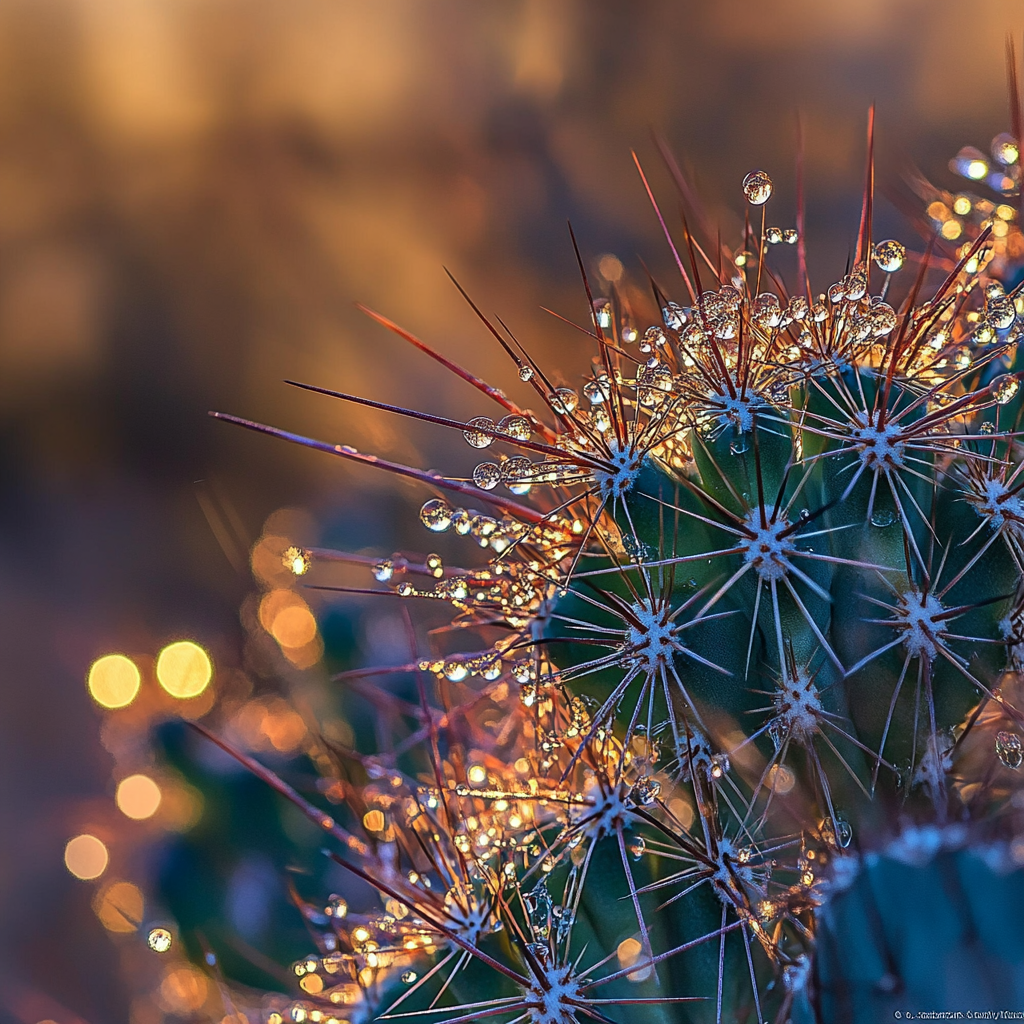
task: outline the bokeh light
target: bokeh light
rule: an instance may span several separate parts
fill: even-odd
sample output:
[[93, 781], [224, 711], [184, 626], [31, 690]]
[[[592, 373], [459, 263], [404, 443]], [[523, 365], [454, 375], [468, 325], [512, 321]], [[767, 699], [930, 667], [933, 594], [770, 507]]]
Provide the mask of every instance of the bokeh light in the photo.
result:
[[212, 664], [206, 651], [193, 641], [177, 641], [166, 646], [159, 654], [156, 665], [157, 678], [161, 686], [171, 695], [180, 699], [188, 699], [199, 695], [207, 688], [212, 677]]
[[300, 596], [289, 590], [279, 588], [270, 591], [261, 601], [259, 612], [260, 622], [282, 647], [291, 648], [299, 648], [312, 641], [316, 637], [317, 627], [315, 619], [307, 604]]
[[274, 618], [272, 626], [272, 632], [274, 636], [283, 647], [301, 647], [315, 639], [317, 627], [315, 620], [308, 608], [297, 606], [291, 606], [281, 610]]
[[131, 659], [121, 654], [108, 654], [96, 660], [91, 667], [88, 674], [88, 688], [94, 700], [103, 707], [111, 709], [125, 707], [133, 701], [139, 690], [141, 682], [141, 676], [138, 668]]
[[145, 906], [144, 896], [138, 886], [126, 881], [113, 881], [104, 886], [97, 894], [93, 902], [94, 911], [102, 924], [109, 931], [117, 933], [130, 933], [137, 930], [144, 914]]
[[109, 855], [105, 844], [95, 836], [85, 833], [75, 837], [66, 844], [64, 857], [65, 865], [71, 874], [82, 880], [92, 880], [102, 875], [109, 862]]
[[208, 982], [202, 973], [192, 967], [178, 967], [167, 972], [160, 986], [159, 995], [161, 1004], [168, 1012], [182, 1016], [192, 1014], [202, 1006], [206, 999], [208, 991]]
[[199, 790], [180, 780], [162, 785], [161, 812], [161, 825], [173, 831], [184, 832], [195, 826], [202, 817], [204, 802], [202, 794]]
[[162, 796], [160, 788], [154, 780], [143, 774], [135, 774], [124, 779], [119, 783], [116, 793], [116, 802], [118, 807], [127, 817], [137, 820], [141, 820], [151, 817], [159, 808]]

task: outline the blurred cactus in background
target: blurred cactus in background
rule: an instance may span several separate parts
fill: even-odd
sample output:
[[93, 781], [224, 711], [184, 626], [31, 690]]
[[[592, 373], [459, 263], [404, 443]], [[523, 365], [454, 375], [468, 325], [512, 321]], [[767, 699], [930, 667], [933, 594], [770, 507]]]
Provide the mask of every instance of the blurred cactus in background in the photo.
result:
[[[410, 1014], [431, 1021], [874, 1021], [899, 1010], [1006, 1007], [1024, 995], [1024, 954], [1012, 910], [1024, 885], [1019, 771], [1024, 763], [1020, 678], [1024, 620], [1020, 367], [1021, 299], [1003, 283], [1015, 274], [1016, 208], [994, 204], [957, 233], [942, 226], [921, 256], [872, 235], [873, 133], [858, 236], [847, 275], [817, 293], [811, 284], [799, 201], [793, 228], [768, 224], [771, 176], [757, 169], [743, 178], [747, 228], [731, 245], [711, 232], [684, 176], [663, 148], [686, 210], [677, 243], [640, 171], [678, 270], [679, 286], [649, 281], [657, 322], [603, 260], [596, 295], [581, 258], [591, 362], [559, 374], [538, 363], [504, 323], [473, 309], [539, 412], [513, 399], [377, 313], [366, 312], [473, 387], [492, 414], [420, 412], [307, 384], [308, 390], [456, 431], [486, 457], [466, 477], [425, 471], [225, 414], [221, 419], [418, 481], [435, 491], [419, 516], [448, 554], [373, 556], [274, 540], [272, 558], [313, 589], [400, 601], [406, 626], [389, 642], [387, 664], [334, 668], [347, 722], [310, 736], [303, 761], [268, 769], [236, 726], [199, 730], [308, 820], [290, 825], [291, 844], [258, 829], [267, 856], [296, 857], [288, 890], [309, 934], [286, 976], [221, 922], [189, 920], [190, 885], [164, 887], [188, 945], [224, 981], [231, 1012], [280, 1021], [357, 1022]], [[279, 643], [306, 625], [297, 604], [271, 591], [260, 603], [259, 619]], [[215, 844], [226, 843], [251, 799], [224, 791]], [[1020, 156], [1007, 142], [995, 156], [1015, 198]], [[927, 215], [941, 225], [986, 209], [956, 200], [943, 218], [932, 198]], [[252, 994], [258, 973], [277, 976], [282, 996]], [[177, 731], [167, 749], [187, 767], [189, 739]], [[285, 921], [272, 929], [277, 949], [300, 940]], [[793, 287], [786, 287], [777, 250], [795, 254]]]

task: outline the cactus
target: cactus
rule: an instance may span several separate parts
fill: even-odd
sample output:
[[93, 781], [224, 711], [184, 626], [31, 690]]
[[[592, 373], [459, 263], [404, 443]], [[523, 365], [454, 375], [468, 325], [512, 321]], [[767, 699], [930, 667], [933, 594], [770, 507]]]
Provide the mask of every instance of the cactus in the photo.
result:
[[[755, 223], [735, 249], [685, 231], [679, 249], [664, 229], [681, 279], [678, 304], [653, 285], [660, 322], [641, 331], [623, 292], [595, 298], [580, 258], [593, 356], [578, 389], [561, 385], [507, 331], [476, 313], [534, 395], [532, 412], [375, 312], [373, 318], [455, 372], [498, 412], [452, 418], [304, 385], [308, 390], [456, 430], [487, 456], [468, 480], [429, 473], [227, 415], [221, 419], [415, 479], [436, 491], [420, 511], [427, 531], [462, 538], [467, 565], [451, 568], [438, 556], [384, 558], [372, 567], [376, 592], [452, 608], [451, 627], [418, 639], [408, 663], [376, 671], [393, 683], [361, 690], [376, 712], [376, 736], [345, 747], [324, 739], [316, 752], [320, 795], [308, 794], [207, 732], [320, 827], [328, 856], [347, 871], [352, 891], [331, 895], [294, 890], [316, 946], [294, 965], [295, 1000], [266, 1012], [266, 1020], [360, 1021], [411, 1013], [426, 1021], [613, 1022], [876, 1020], [891, 1012], [1006, 1005], [1021, 996], [1024, 957], [1007, 904], [1021, 888], [1016, 776], [1023, 760], [1018, 692], [1024, 488], [1019, 438], [1018, 302], [997, 278], [991, 224], [945, 259], [931, 250], [912, 261], [898, 241], [872, 242], [869, 185], [851, 271], [819, 296], [810, 291], [803, 237], [764, 225], [772, 179], [756, 170], [742, 184]], [[327, 591], [331, 562], [365, 557], [290, 549], [283, 555]], [[771, 255], [777, 241], [798, 246], [798, 287], [788, 291]], [[937, 962], [976, 965], [968, 991], [962, 978], [929, 969]]]

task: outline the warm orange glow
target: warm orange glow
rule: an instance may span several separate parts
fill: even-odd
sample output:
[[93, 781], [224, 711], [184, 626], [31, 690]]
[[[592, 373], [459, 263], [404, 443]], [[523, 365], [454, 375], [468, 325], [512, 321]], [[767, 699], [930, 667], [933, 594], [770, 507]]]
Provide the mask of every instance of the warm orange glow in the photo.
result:
[[159, 654], [156, 665], [157, 677], [162, 687], [171, 695], [180, 699], [192, 698], [202, 693], [209, 684], [212, 677], [212, 665], [208, 654], [198, 645], [190, 641], [178, 641], [168, 645]]
[[93, 907], [100, 921], [107, 930], [118, 933], [130, 933], [138, 929], [144, 914], [144, 897], [139, 888], [130, 882], [117, 881], [108, 884], [98, 893], [93, 902]]
[[323, 981], [317, 974], [309, 974], [302, 978], [299, 984], [302, 989], [309, 994], [314, 995], [318, 994], [322, 991], [324, 986]]
[[140, 672], [134, 662], [122, 654], [110, 654], [102, 657], [93, 663], [88, 673], [88, 688], [93, 699], [103, 707], [112, 709], [124, 707], [131, 703], [139, 691], [141, 680]]
[[366, 829], [371, 832], [384, 830], [385, 824], [385, 819], [383, 814], [380, 810], [375, 809], [365, 812], [363, 818], [363, 824]]
[[159, 807], [162, 795], [158, 784], [144, 774], [137, 774], [128, 777], [121, 781], [117, 788], [116, 797], [117, 806], [127, 817], [137, 820], [141, 820], [151, 817]]
[[293, 606], [282, 609], [273, 619], [271, 631], [277, 641], [284, 647], [301, 647], [313, 640], [316, 635], [317, 628], [315, 619], [307, 607]]
[[695, 813], [692, 805], [686, 800], [677, 797], [670, 800], [668, 804], [668, 808], [670, 812], [685, 829], [689, 829], [693, 822], [695, 817]]
[[[641, 957], [643, 947], [637, 939], [631, 937], [622, 941], [615, 951], [621, 967], [628, 968], [637, 962]], [[653, 968], [649, 964], [627, 975], [627, 980], [636, 983], [646, 980], [651, 975]]]
[[167, 827], [179, 832], [185, 832], [198, 823], [202, 816], [204, 803], [201, 792], [183, 781], [172, 785], [164, 785], [161, 796], [161, 822]]
[[598, 265], [599, 272], [609, 282], [617, 282], [622, 278], [624, 270], [622, 262], [615, 255], [607, 254], [600, 258]]
[[205, 1001], [208, 993], [208, 984], [204, 975], [195, 969], [188, 967], [181, 967], [169, 971], [162, 981], [159, 991], [160, 1001], [167, 1010], [178, 1015], [189, 1014], [199, 1009]]
[[784, 795], [790, 792], [793, 788], [795, 784], [795, 775], [793, 771], [786, 766], [777, 764], [770, 769], [768, 776], [768, 782], [770, 787], [777, 793]]
[[101, 840], [90, 834], [82, 834], [67, 842], [64, 858], [67, 869], [76, 877], [85, 880], [97, 879], [105, 871], [109, 861], [109, 855], [106, 847]]
[[621, 966], [627, 967], [636, 962], [640, 955], [642, 948], [641, 943], [634, 938], [628, 938], [619, 943], [616, 952], [617, 957]]
[[296, 749], [305, 737], [307, 729], [303, 718], [278, 697], [265, 701], [249, 701], [242, 707], [234, 718], [233, 725], [247, 746], [254, 750], [267, 749], [267, 742], [277, 750], [284, 752]]
[[261, 601], [259, 611], [259, 618], [262, 625], [289, 654], [288, 649], [302, 648], [313, 641], [317, 635], [316, 621], [305, 601], [293, 591], [281, 588], [273, 590], [266, 594]]

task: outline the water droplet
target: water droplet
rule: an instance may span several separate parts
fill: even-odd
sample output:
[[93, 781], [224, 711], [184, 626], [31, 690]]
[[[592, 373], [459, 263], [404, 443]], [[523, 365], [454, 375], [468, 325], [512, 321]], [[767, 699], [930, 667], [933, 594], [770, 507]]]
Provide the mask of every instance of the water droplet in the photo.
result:
[[467, 678], [469, 672], [464, 662], [458, 661], [448, 661], [444, 667], [444, 675], [450, 681], [455, 682], [459, 682]]
[[630, 854], [634, 861], [639, 861], [643, 855], [646, 849], [646, 842], [642, 836], [635, 836], [630, 839], [627, 847]]
[[401, 974], [401, 980], [406, 984], [411, 984], [416, 981], [418, 976], [416, 972], [412, 970], [407, 970]]
[[833, 284], [828, 288], [827, 293], [829, 301], [835, 304], [840, 302], [844, 299], [846, 294], [843, 283], [838, 282]]
[[646, 354], [657, 348], [663, 347], [667, 343], [667, 338], [663, 329], [657, 326], [652, 326], [645, 331], [641, 345], [641, 350]]
[[773, 245], [782, 243], [783, 239], [783, 232], [781, 228], [773, 226], [774, 227], [768, 227], [765, 232], [765, 240], [768, 244]]
[[623, 546], [631, 561], [639, 563], [650, 557], [653, 553], [649, 545], [627, 533], [622, 538]]
[[530, 681], [533, 676], [533, 671], [532, 664], [527, 660], [520, 660], [512, 664], [512, 674], [516, 681], [522, 683], [526, 683]]
[[147, 943], [152, 950], [159, 953], [165, 953], [170, 949], [173, 940], [170, 931], [162, 927], [157, 927], [150, 930], [147, 937]]
[[603, 330], [609, 329], [612, 324], [612, 309], [611, 304], [607, 299], [599, 298], [594, 300], [593, 309], [594, 321], [597, 327]]
[[880, 337], [890, 333], [895, 328], [898, 321], [897, 314], [887, 303], [881, 302], [872, 307], [869, 314], [869, 323], [871, 332], [875, 337]]
[[787, 308], [787, 313], [792, 319], [800, 321], [806, 319], [809, 313], [809, 304], [806, 298], [799, 296], [790, 297]]
[[989, 390], [998, 405], [1004, 405], [1011, 401], [1016, 395], [1019, 389], [1019, 382], [1015, 374], [1003, 374], [994, 378], [989, 386]]
[[773, 182], [766, 172], [759, 169], [754, 169], [743, 178], [742, 187], [747, 200], [751, 205], [760, 206], [767, 202], [773, 192]]
[[849, 823], [841, 818], [837, 817], [833, 819], [825, 819], [821, 827], [822, 839], [842, 849], [848, 848], [852, 840], [853, 830]]
[[648, 776], [641, 776], [629, 791], [629, 799], [635, 804], [642, 806], [651, 806], [660, 794], [662, 788], [660, 782]]
[[976, 181], [983, 179], [987, 174], [989, 169], [987, 160], [983, 153], [974, 147], [965, 145], [951, 162], [951, 169], [956, 173], [971, 180]]
[[662, 310], [662, 315], [665, 326], [673, 330], [680, 330], [683, 326], [687, 319], [687, 315], [684, 309], [679, 304], [670, 301], [666, 303]]
[[799, 239], [799, 234], [797, 230], [793, 228], [788, 228], [783, 231], [784, 242], [791, 245], [797, 243]]
[[378, 562], [374, 567], [372, 571], [375, 578], [380, 582], [388, 582], [392, 577], [394, 573], [394, 564], [390, 559], [385, 559]]
[[1013, 299], [1000, 297], [987, 303], [985, 311], [985, 319], [988, 325], [998, 330], [1004, 330], [1012, 326], [1016, 317], [1016, 310]]
[[296, 546], [290, 546], [283, 552], [282, 559], [283, 566], [297, 576], [303, 575], [307, 573], [312, 563], [312, 557], [309, 551], [303, 549]]
[[529, 916], [529, 922], [535, 936], [542, 939], [547, 939], [550, 931], [553, 903], [546, 881], [542, 879], [534, 888], [523, 896]]
[[548, 966], [550, 959], [550, 950], [548, 946], [545, 942], [527, 943], [526, 948], [541, 965], [544, 969]]
[[853, 301], [857, 301], [865, 296], [867, 288], [867, 274], [862, 264], [853, 269], [844, 281], [843, 285], [847, 299]]
[[890, 509], [880, 507], [876, 507], [873, 511], [870, 519], [871, 525], [881, 528], [885, 528], [890, 526], [896, 521], [897, 517], [896, 513]]
[[560, 944], [564, 943], [568, 938], [574, 923], [574, 916], [571, 911], [566, 912], [565, 908], [560, 907], [556, 907], [557, 914], [556, 941]]
[[900, 242], [890, 239], [877, 243], [872, 252], [872, 258], [881, 270], [887, 273], [892, 273], [898, 271], [902, 268], [906, 254], [905, 248]]
[[431, 499], [424, 504], [420, 511], [420, 518], [424, 525], [433, 532], [444, 532], [450, 527], [452, 520], [452, 509], [443, 499]]
[[470, 446], [480, 449], [488, 447], [494, 440], [493, 435], [489, 432], [495, 428], [494, 422], [489, 417], [479, 416], [473, 418], [468, 421], [470, 427], [486, 428], [484, 431], [476, 430], [464, 430], [464, 437]]
[[575, 391], [569, 388], [557, 388], [549, 397], [549, 401], [553, 410], [557, 413], [565, 415], [574, 412], [578, 406], [579, 399]]
[[781, 303], [779, 297], [769, 291], [757, 295], [751, 303], [751, 318], [755, 324], [766, 330], [779, 326], [782, 316]]
[[500, 420], [497, 425], [497, 430], [517, 440], [528, 440], [532, 433], [530, 422], [527, 418], [522, 416], [513, 414], [505, 417]]
[[730, 441], [729, 449], [731, 454], [738, 455], [745, 453], [749, 448], [749, 442], [746, 436], [741, 432], [737, 430]]
[[497, 486], [501, 479], [502, 473], [498, 466], [493, 463], [482, 463], [475, 468], [473, 472], [473, 481], [476, 486], [484, 490], [492, 490]]
[[1007, 731], [999, 731], [995, 739], [995, 748], [998, 759], [1004, 766], [1013, 770], [1019, 770], [1024, 760], [1024, 746], [1020, 737], [1015, 733]]
[[345, 918], [348, 912], [348, 905], [346, 900], [342, 897], [335, 894], [331, 896], [325, 910], [326, 916], [339, 920]]
[[1019, 146], [1013, 136], [1007, 133], [1000, 133], [993, 138], [991, 145], [991, 152], [994, 159], [1002, 165], [1007, 166], [1017, 163], [1019, 158]]

